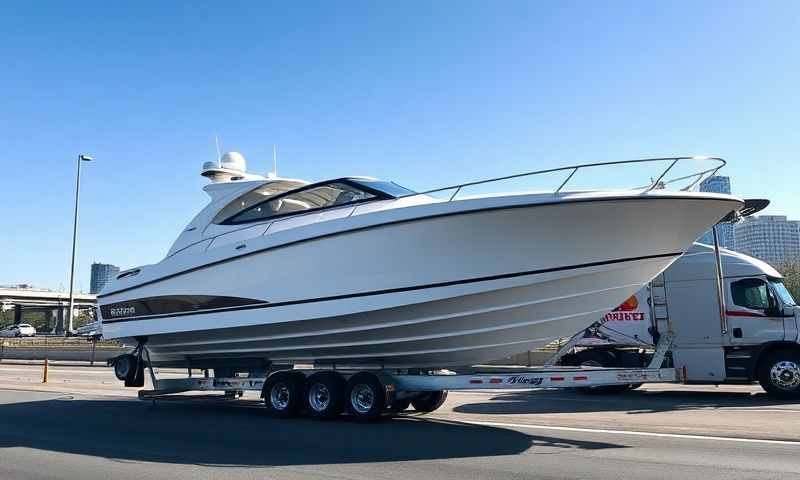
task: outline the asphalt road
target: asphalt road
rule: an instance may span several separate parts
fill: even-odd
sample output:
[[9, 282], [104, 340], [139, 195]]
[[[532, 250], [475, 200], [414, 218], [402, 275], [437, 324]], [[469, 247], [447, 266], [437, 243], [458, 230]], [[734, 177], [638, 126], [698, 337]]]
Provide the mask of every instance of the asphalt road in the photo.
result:
[[41, 366], [0, 364], [0, 479], [40, 479], [73, 478], [88, 479], [318, 478], [401, 479], [606, 478], [800, 479], [800, 403], [780, 403], [769, 400], [755, 387], [697, 387], [658, 385], [624, 395], [588, 396], [566, 391], [528, 392], [454, 392], [440, 411], [430, 415], [412, 414], [374, 424], [361, 424], [348, 421], [278, 420], [265, 417], [254, 397], [229, 402], [207, 397], [159, 402], [155, 406], [132, 399], [132, 391], [121, 389], [108, 369], [51, 366], [48, 384], [41, 384]]

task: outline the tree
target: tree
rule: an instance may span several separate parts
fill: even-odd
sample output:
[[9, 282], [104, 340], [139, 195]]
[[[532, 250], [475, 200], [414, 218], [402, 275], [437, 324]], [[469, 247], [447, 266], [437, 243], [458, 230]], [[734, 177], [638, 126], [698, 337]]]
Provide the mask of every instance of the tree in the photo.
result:
[[800, 301], [800, 258], [794, 258], [796, 259], [787, 260], [778, 265], [777, 269], [784, 277], [784, 283], [796, 301]]

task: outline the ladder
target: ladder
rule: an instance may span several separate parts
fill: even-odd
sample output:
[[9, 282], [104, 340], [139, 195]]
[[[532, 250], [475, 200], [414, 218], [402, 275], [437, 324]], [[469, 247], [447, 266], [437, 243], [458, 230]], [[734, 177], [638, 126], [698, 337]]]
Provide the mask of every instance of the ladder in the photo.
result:
[[650, 293], [650, 312], [653, 326], [660, 332], [666, 332], [670, 331], [669, 326], [669, 312], [667, 298], [666, 284], [663, 272], [651, 281], [649, 285]]

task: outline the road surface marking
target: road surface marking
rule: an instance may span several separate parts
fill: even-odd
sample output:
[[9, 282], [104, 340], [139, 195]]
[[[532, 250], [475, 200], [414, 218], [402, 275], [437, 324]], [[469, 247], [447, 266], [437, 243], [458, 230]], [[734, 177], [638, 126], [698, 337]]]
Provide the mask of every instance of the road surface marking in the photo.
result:
[[491, 426], [515, 428], [547, 430], [590, 433], [597, 433], [617, 435], [647, 436], [654, 437], [721, 441], [747, 443], [755, 443], [788, 445], [800, 447], [800, 441], [759, 439], [753, 438], [744, 438], [698, 435], [649, 432], [622, 430], [599, 429], [542, 425], [493, 422], [455, 420], [460, 422], [484, 426]]

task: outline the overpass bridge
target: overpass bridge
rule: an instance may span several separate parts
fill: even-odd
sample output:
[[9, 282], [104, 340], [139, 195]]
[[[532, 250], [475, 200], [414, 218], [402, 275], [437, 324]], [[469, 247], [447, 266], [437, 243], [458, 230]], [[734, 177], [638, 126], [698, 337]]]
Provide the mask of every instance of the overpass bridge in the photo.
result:
[[[25, 284], [9, 286], [0, 286], [0, 312], [14, 311], [14, 324], [22, 323], [23, 312], [30, 311], [43, 312], [49, 328], [49, 332], [59, 334], [64, 333], [67, 314], [69, 307], [69, 293], [37, 288]], [[82, 310], [87, 311], [93, 316], [97, 303], [96, 295], [80, 293], [74, 294], [75, 316]], [[0, 325], [1, 329], [7, 325]]]

